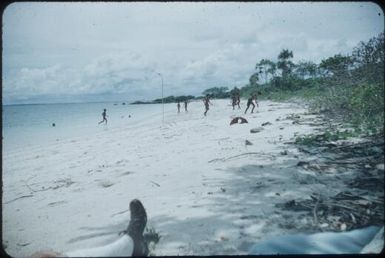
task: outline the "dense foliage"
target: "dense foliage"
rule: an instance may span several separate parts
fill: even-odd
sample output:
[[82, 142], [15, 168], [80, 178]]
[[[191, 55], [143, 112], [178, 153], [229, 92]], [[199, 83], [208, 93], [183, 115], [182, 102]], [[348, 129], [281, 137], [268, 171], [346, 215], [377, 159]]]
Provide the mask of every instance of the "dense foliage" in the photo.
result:
[[384, 32], [366, 42], [360, 42], [350, 55], [344, 55], [338, 54], [323, 60], [318, 64], [308, 61], [292, 62], [293, 52], [284, 48], [279, 54], [276, 62], [264, 59], [260, 60], [256, 65], [256, 72], [251, 75], [249, 84], [240, 89], [241, 95], [247, 97], [258, 92], [263, 92], [261, 97], [280, 100], [296, 97], [309, 100], [315, 108], [339, 117], [352, 124], [358, 129], [383, 130], [384, 122], [384, 71], [385, 55]]
[[[336, 117], [340, 117], [360, 130], [383, 130], [384, 122], [384, 71], [385, 55], [384, 32], [366, 42], [361, 42], [355, 47], [350, 55], [337, 54], [323, 60], [318, 64], [308, 61], [293, 62], [294, 53], [288, 49], [284, 49], [278, 54], [276, 62], [267, 59], [263, 59], [256, 63], [255, 72], [250, 75], [248, 84], [240, 88], [235, 87], [230, 90], [226, 87], [215, 87], [204, 90], [201, 97], [187, 96], [169, 96], [163, 99], [164, 103], [176, 102], [193, 99], [199, 99], [207, 95], [213, 98], [229, 98], [239, 93], [243, 98], [247, 98], [253, 94], [261, 94], [260, 98], [283, 100], [295, 97], [309, 101], [313, 107]], [[162, 99], [157, 99], [150, 102], [134, 102], [137, 103], [162, 103]]]

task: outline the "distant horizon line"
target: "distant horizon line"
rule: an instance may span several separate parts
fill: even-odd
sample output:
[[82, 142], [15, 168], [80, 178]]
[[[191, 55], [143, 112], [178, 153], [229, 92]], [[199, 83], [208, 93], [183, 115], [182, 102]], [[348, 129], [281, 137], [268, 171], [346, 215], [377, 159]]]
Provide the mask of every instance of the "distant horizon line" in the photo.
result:
[[2, 103], [2, 106], [8, 106], [25, 105], [45, 105], [62, 104], [83, 104], [100, 103], [121, 103], [130, 104], [133, 102], [115, 101], [86, 101], [84, 102], [50, 102], [32, 103], [14, 103], [6, 104]]

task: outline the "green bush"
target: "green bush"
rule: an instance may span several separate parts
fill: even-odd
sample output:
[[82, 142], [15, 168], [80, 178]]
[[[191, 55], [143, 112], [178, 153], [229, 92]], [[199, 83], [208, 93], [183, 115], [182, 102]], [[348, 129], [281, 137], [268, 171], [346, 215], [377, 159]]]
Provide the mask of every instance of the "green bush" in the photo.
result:
[[348, 104], [351, 113], [350, 117], [353, 123], [357, 125], [362, 124], [366, 125], [369, 129], [374, 127], [383, 126], [384, 122], [384, 84], [364, 84], [356, 87], [351, 91], [351, 95]]

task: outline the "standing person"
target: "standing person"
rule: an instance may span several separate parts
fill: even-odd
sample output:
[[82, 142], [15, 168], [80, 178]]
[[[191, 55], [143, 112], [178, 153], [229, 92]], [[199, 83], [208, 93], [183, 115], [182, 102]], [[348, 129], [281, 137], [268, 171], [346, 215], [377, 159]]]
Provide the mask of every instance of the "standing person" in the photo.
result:
[[187, 108], [188, 104], [188, 100], [185, 100], [184, 103], [185, 112], [188, 112]]
[[178, 100], [177, 105], [178, 113], [180, 113], [180, 102]]
[[[257, 100], [257, 96], [261, 94], [261, 92], [257, 92], [256, 94], [255, 92], [255, 102], [257, 106], [258, 109], [259, 107], [259, 105]], [[258, 110], [257, 111], [258, 113]]]
[[104, 109], [104, 111], [102, 113], [103, 120], [99, 122], [99, 124], [103, 123], [104, 121], [106, 125], [107, 123], [107, 118], [105, 117], [107, 117], [106, 113], [106, 109]]
[[[256, 97], [255, 95], [251, 95], [253, 96], [249, 98], [247, 102], [247, 107], [244, 113], [246, 114], [246, 113], [250, 106], [251, 104], [253, 107], [251, 113], [253, 113], [255, 106], [253, 102], [254, 101], [256, 101]], [[258, 103], [257, 104], [258, 106]]]
[[209, 99], [209, 95], [205, 95], [207, 96], [203, 98], [204, 106], [205, 104], [205, 110], [204, 115], [205, 117], [209, 109], [209, 104], [213, 105], [212, 104]]
[[238, 105], [238, 109], [241, 109], [240, 104], [240, 95], [238, 92], [236, 95], [236, 104]]
[[237, 98], [235, 94], [233, 95], [232, 96], [232, 105], [234, 111], [236, 104], [237, 106]]

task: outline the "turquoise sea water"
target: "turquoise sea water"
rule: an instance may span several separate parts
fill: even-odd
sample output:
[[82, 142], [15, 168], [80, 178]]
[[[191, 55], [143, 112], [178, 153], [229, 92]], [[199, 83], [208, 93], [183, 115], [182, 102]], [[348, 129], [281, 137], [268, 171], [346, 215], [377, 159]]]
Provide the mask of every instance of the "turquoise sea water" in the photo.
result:
[[[122, 103], [78, 103], [76, 104], [45, 104], [23, 105], [6, 105], [2, 107], [3, 117], [2, 123], [3, 151], [30, 146], [38, 144], [45, 144], [57, 140], [64, 140], [73, 137], [80, 137], [84, 135], [92, 135], [104, 130], [118, 128], [124, 126], [128, 126], [152, 117], [161, 121], [162, 113], [162, 106], [157, 104], [145, 105], [122, 105]], [[107, 108], [108, 125], [98, 124], [102, 119], [103, 108]], [[170, 108], [169, 104], [164, 106], [166, 110]], [[55, 122], [55, 126], [51, 125]]]

